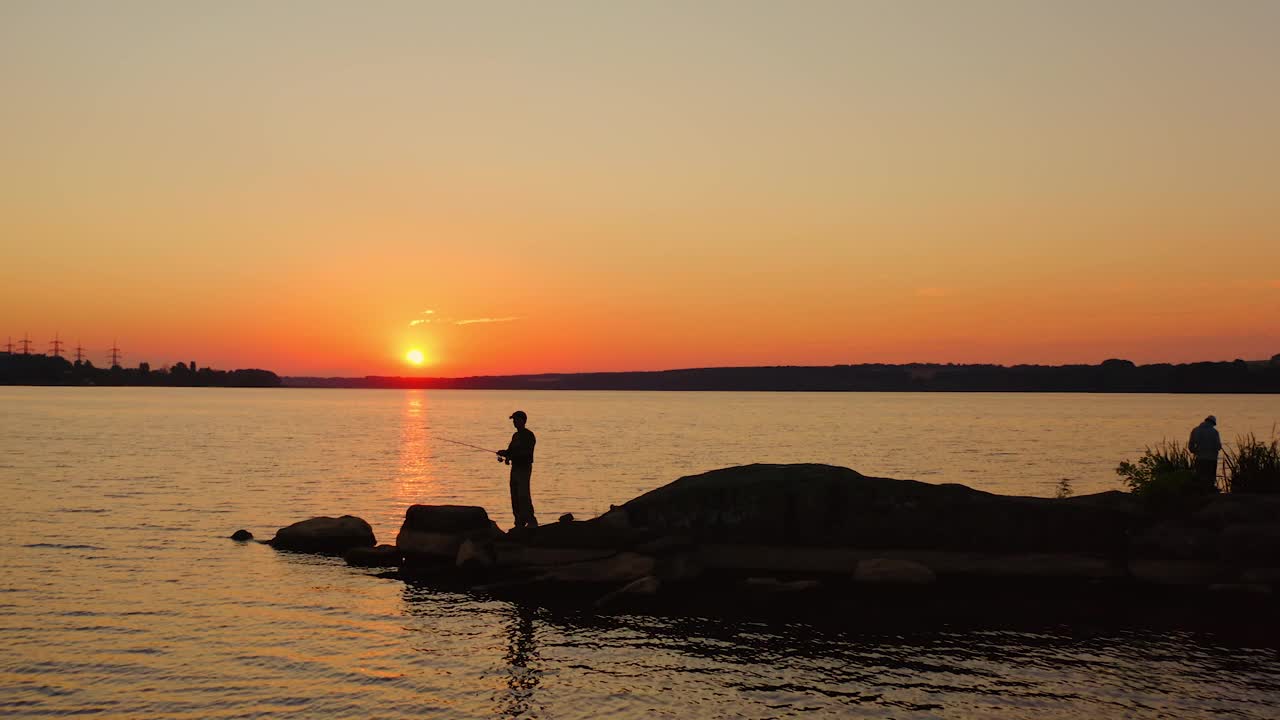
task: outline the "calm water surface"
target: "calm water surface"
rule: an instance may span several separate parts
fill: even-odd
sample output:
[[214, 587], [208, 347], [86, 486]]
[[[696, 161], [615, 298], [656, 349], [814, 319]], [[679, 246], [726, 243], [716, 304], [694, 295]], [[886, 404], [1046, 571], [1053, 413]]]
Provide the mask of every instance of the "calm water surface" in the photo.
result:
[[939, 394], [806, 394], [0, 388], [0, 562], [0, 715], [12, 718], [91, 713], [106, 717], [787, 717], [1280, 717], [1280, 661], [1275, 648], [1201, 634], [1047, 628], [1037, 632], [954, 630], [901, 635], [853, 634], [825, 627], [687, 618], [566, 615], [386, 580], [328, 558], [289, 555], [224, 539], [241, 526], [263, 537], [289, 522], [320, 514], [354, 513], [370, 520], [380, 540], [392, 542], [406, 506], [415, 502], [481, 504], [504, 526], [510, 523], [504, 468], [482, 453], [441, 442], [446, 437], [495, 448], [506, 445], [511, 410], [524, 408], [539, 439], [533, 484], [536, 505], [544, 522], [566, 511], [586, 517], [682, 475], [745, 462], [823, 462], [850, 466], [866, 474], [965, 484], [995, 492], [1046, 495], [1065, 477], [1079, 493], [1116, 488], [1113, 465], [1163, 437], [1181, 439], [1204, 414], [1216, 413], [1226, 439], [1246, 430], [1269, 436], [1280, 412], [1275, 396]]

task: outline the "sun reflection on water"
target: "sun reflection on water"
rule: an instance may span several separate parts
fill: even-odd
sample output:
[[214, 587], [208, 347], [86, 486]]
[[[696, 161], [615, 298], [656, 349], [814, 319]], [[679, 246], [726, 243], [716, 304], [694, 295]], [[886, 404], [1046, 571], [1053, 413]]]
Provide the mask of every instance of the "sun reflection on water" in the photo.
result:
[[397, 499], [406, 505], [421, 502], [437, 493], [435, 469], [428, 448], [428, 437], [427, 422], [429, 406], [426, 390], [410, 390], [405, 392], [401, 416], [397, 471]]

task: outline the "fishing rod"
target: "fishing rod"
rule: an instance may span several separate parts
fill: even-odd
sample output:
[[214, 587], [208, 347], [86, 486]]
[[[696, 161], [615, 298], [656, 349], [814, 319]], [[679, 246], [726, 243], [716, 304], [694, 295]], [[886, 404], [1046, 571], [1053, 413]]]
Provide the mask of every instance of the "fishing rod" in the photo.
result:
[[[497, 451], [481, 447], [476, 445], [447, 438], [439, 437], [437, 439], [454, 444], [482, 451], [488, 453], [497, 454]], [[498, 456], [499, 462], [508, 462], [505, 458]]]

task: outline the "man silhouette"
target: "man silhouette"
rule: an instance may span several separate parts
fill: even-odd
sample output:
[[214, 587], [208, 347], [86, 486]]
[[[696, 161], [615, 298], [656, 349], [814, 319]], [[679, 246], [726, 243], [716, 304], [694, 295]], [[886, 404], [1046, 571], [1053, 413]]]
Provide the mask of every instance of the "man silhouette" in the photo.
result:
[[1219, 433], [1216, 428], [1216, 418], [1212, 415], [1208, 415], [1203, 422], [1192, 430], [1189, 438], [1188, 449], [1195, 455], [1196, 477], [1203, 489], [1211, 491], [1216, 489], [1216, 480], [1218, 460], [1218, 454], [1222, 447]]
[[525, 412], [517, 410], [510, 417], [516, 430], [506, 450], [497, 451], [498, 456], [510, 464], [510, 489], [515, 528], [537, 527], [538, 523], [535, 516], [531, 498], [530, 482], [536, 438], [534, 434], [526, 428], [527, 416]]

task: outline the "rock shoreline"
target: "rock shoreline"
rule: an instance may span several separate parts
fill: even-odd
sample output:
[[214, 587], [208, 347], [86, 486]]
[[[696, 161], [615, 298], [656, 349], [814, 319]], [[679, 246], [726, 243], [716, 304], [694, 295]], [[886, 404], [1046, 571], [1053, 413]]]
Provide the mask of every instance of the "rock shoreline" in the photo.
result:
[[1280, 582], [1280, 497], [1218, 495], [1178, 514], [1152, 513], [1126, 493], [1112, 492], [1062, 499], [1001, 496], [964, 487], [868, 477], [844, 467], [805, 465], [745, 465], [682, 478], [584, 522], [569, 518], [534, 529], [502, 532], [479, 506], [410, 506], [394, 545], [377, 545], [371, 528], [359, 517], [314, 518], [281, 529], [268, 544], [283, 550], [342, 554], [351, 566], [399, 568], [386, 576], [544, 605], [581, 609], [711, 613], [780, 612], [802, 618], [822, 615], [881, 622], [895, 617], [924, 615], [946, 619], [1029, 613], [1043, 618], [1086, 618], [1100, 612], [1158, 612], [1174, 604], [1195, 615], [1221, 615], [1221, 607], [1275, 610], [1275, 585]]

